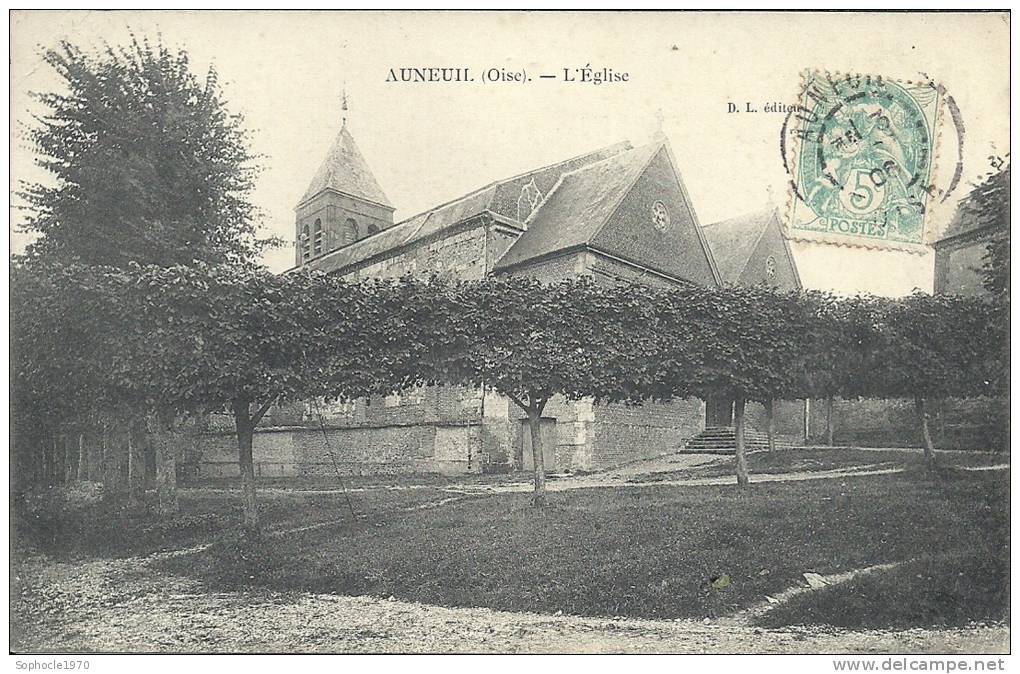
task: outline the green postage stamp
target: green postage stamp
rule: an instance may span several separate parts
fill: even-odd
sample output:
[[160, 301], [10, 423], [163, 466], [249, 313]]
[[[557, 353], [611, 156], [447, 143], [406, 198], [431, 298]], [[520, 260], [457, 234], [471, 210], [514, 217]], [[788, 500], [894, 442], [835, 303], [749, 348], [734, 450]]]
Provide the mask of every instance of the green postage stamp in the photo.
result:
[[928, 215], [936, 193], [933, 182], [941, 93], [932, 83], [905, 83], [873, 76], [856, 76], [811, 72], [805, 75], [799, 105], [784, 133], [784, 141], [790, 144], [791, 201], [787, 225], [788, 237], [855, 246], [917, 250], [926, 243]]

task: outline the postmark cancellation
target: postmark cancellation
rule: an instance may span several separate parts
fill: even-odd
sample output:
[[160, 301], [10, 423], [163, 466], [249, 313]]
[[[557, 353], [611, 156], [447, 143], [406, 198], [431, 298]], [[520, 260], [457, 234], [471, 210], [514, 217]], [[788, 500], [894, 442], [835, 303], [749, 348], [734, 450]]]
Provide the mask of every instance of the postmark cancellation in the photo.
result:
[[921, 252], [931, 239], [930, 216], [938, 190], [934, 184], [942, 100], [941, 89], [929, 82], [903, 82], [876, 76], [834, 74], [810, 70], [803, 75], [799, 103], [783, 132], [791, 181], [786, 225], [788, 238], [854, 246]]

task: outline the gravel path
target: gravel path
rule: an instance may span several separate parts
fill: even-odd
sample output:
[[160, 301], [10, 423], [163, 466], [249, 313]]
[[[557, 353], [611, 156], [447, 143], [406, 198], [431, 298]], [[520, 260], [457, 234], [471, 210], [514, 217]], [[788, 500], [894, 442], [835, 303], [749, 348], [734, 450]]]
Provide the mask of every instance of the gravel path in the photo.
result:
[[130, 652], [445, 652], [782, 653], [997, 653], [1009, 651], [1009, 627], [978, 625], [963, 629], [884, 631], [843, 631], [808, 627], [771, 630], [750, 626], [747, 612], [713, 621], [614, 619], [511, 613], [479, 608], [446, 608], [378, 598], [256, 591], [206, 593], [189, 579], [158, 574], [147, 567], [154, 557], [67, 564], [34, 555], [13, 568], [11, 651]]

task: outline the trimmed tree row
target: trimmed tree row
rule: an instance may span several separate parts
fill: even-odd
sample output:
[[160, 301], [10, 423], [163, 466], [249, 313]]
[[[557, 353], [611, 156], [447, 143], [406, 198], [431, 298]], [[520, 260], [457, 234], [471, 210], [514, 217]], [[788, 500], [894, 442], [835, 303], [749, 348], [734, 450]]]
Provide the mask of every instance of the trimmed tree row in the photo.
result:
[[[683, 287], [664, 289], [596, 284], [590, 277], [547, 284], [528, 278], [495, 278], [457, 282], [439, 279], [350, 282], [310, 271], [277, 276], [257, 268], [222, 265], [102, 267], [31, 262], [15, 264], [12, 277], [13, 390], [16, 428], [51, 427], [72, 435], [102, 419], [127, 438], [128, 492], [137, 495], [139, 463], [131, 429], [146, 428], [154, 449], [157, 493], [164, 512], [176, 509], [174, 449], [185, 418], [227, 408], [234, 414], [246, 528], [258, 530], [252, 440], [261, 419], [275, 403], [313, 399], [348, 400], [426, 385], [482, 385], [509, 398], [528, 416], [534, 454], [536, 506], [546, 502], [540, 416], [552, 397], [633, 403], [726, 395], [735, 401], [738, 484], [747, 485], [743, 412], [747, 401], [760, 401], [771, 411], [775, 400], [808, 397], [913, 397], [927, 458], [933, 457], [926, 410], [934, 398], [1000, 394], [1004, 390], [1008, 317], [1004, 303], [989, 299], [917, 294], [896, 301], [871, 297], [840, 298], [820, 293], [779, 293], [766, 288]], [[25, 452], [31, 433], [21, 432], [17, 451]]]

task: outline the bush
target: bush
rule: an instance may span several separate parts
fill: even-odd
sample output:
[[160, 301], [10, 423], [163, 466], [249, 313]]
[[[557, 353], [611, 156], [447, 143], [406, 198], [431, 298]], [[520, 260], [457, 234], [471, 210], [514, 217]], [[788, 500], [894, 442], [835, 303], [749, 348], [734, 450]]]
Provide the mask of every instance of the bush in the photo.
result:
[[13, 509], [17, 533], [48, 554], [62, 556], [88, 555], [115, 556], [144, 554], [162, 549], [180, 547], [201, 537], [213, 534], [233, 526], [233, 520], [227, 516], [213, 513], [181, 514], [169, 517], [159, 515], [153, 505], [132, 503], [116, 495], [104, 494], [101, 485], [78, 483], [74, 485], [55, 487], [23, 494], [15, 498]]

